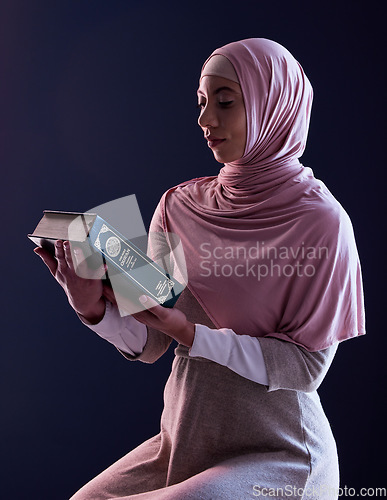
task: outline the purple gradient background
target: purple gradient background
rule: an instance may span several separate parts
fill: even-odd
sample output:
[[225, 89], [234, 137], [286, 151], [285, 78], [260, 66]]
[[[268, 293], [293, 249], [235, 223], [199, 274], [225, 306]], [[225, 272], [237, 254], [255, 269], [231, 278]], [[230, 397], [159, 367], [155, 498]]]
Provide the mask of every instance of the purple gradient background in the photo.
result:
[[44, 209], [81, 211], [135, 192], [146, 226], [164, 190], [191, 177], [216, 174], [220, 167], [213, 158], [197, 125], [196, 92], [201, 64], [215, 48], [238, 39], [256, 36], [270, 38], [286, 46], [300, 61], [313, 86], [315, 94], [308, 144], [302, 162], [324, 181], [346, 209], [353, 222], [364, 274], [368, 337], [341, 344], [336, 359], [319, 392], [337, 440], [341, 467], [341, 484], [352, 488], [384, 486], [385, 413], [382, 404], [386, 389], [384, 318], [382, 314], [382, 279], [385, 259], [384, 188], [385, 174], [381, 146], [385, 140], [385, 120], [381, 104], [386, 80], [382, 53], [384, 28], [380, 2], [239, 2], [74, 1], [61, 2], [8, 0], [0, 3], [0, 101], [2, 192], [3, 313], [0, 372], [1, 390], [1, 482], [1, 498], [65, 500], [85, 482], [147, 438], [158, 432], [163, 390], [173, 356], [172, 348], [155, 366], [129, 362], [79, 322], [62, 291], [33, 251], [26, 234], [34, 229]]

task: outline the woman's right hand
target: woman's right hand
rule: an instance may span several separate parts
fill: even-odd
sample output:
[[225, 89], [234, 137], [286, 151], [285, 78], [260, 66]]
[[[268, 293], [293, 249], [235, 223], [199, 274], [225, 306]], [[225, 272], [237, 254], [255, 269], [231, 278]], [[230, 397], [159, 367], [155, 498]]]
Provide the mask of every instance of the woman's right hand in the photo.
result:
[[68, 298], [70, 304], [76, 312], [85, 318], [89, 323], [96, 324], [103, 318], [105, 311], [105, 300], [103, 297], [103, 284], [101, 279], [105, 272], [105, 267], [103, 264], [97, 271], [89, 270], [82, 251], [80, 248], [74, 248], [73, 253], [76, 260], [76, 267], [74, 264], [69, 241], [56, 240], [55, 244], [55, 257], [41, 247], [35, 247], [34, 252], [40, 256], [49, 269], [51, 273], [63, 288]]

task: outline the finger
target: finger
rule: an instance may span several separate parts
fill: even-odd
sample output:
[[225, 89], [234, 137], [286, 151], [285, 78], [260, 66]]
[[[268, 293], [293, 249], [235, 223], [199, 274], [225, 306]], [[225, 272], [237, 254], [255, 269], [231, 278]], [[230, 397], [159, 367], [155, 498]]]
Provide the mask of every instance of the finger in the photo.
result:
[[73, 272], [74, 270], [74, 263], [73, 258], [71, 252], [70, 246], [70, 242], [68, 241], [64, 241], [63, 243], [64, 257], [67, 265]]
[[166, 314], [164, 313], [166, 312], [164, 307], [163, 307], [156, 301], [150, 297], [145, 295], [141, 295], [139, 298], [140, 303], [148, 310], [159, 318], [161, 319], [165, 318]]
[[139, 298], [140, 303], [142, 304], [148, 309], [156, 306], [159, 305], [155, 300], [150, 297], [146, 295], [141, 295]]
[[65, 258], [63, 246], [63, 242], [60, 240], [56, 240], [55, 245], [55, 256], [58, 262], [57, 269], [62, 275], [67, 273], [68, 267]]
[[55, 276], [57, 268], [57, 260], [47, 251], [40, 247], [36, 247], [35, 249], [34, 247], [34, 252], [42, 259], [45, 264], [49, 269], [52, 275]]

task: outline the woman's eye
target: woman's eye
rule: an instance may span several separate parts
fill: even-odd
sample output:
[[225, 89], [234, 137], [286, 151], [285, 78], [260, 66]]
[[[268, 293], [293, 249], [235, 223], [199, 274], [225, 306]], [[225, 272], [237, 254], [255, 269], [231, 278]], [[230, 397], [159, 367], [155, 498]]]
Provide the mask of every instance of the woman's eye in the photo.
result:
[[[227, 107], [231, 105], [234, 101], [232, 100], [230, 101], [220, 101], [218, 104], [222, 107]], [[202, 109], [205, 107], [206, 103], [204, 102], [200, 102], [197, 104], [197, 108]]]

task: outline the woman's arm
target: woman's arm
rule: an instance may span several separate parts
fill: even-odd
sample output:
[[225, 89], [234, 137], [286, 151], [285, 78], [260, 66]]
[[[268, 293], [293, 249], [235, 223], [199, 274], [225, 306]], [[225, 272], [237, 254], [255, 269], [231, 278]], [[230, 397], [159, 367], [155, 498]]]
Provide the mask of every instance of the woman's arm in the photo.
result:
[[260, 344], [257, 338], [245, 335], [237, 335], [233, 330], [224, 328], [220, 329], [213, 329], [200, 324], [196, 324], [194, 340], [191, 348], [189, 352], [190, 357], [200, 357], [208, 359], [227, 367], [243, 377], [263, 385], [269, 385], [267, 370]]
[[224, 328], [220, 329], [211, 328], [202, 324], [189, 322], [184, 313], [176, 308], [172, 310], [164, 308], [149, 298], [148, 309], [130, 316], [121, 317], [117, 308], [108, 301], [104, 318], [98, 325], [91, 325], [84, 321], [83, 322], [99, 335], [115, 345], [120, 352], [129, 360], [139, 360], [149, 363], [156, 361], [168, 348], [173, 338], [183, 345], [190, 347], [189, 354], [191, 358], [200, 357], [205, 358], [227, 367], [236, 373], [254, 382], [268, 386], [268, 391], [287, 389], [309, 392], [316, 390], [321, 383], [332, 361], [337, 348], [337, 344], [322, 351], [311, 352], [293, 343], [269, 337], [258, 338], [247, 335], [238, 335], [233, 330]]
[[[104, 285], [101, 279], [107, 269], [103, 266], [96, 271], [89, 270], [81, 249], [75, 249], [72, 254], [69, 241], [57, 240], [55, 244], [55, 257], [41, 247], [34, 248], [35, 253], [39, 255], [57, 282], [61, 285], [67, 296], [69, 303], [83, 323], [102, 337], [116, 346], [125, 357], [132, 360], [139, 360], [150, 363], [156, 361], [168, 348], [173, 339], [159, 331], [147, 327], [129, 315], [121, 317], [117, 307], [106, 300], [110, 289]], [[156, 210], [149, 230], [160, 234], [161, 221], [161, 214]], [[161, 245], [156, 234], [152, 241], [152, 252], [161, 252], [162, 256], [167, 249], [161, 247], [165, 242], [165, 238], [161, 238]]]
[[91, 323], [85, 318], [78, 314], [81, 321], [99, 336], [112, 344], [120, 351], [131, 357], [137, 357], [143, 350], [147, 340], [147, 330], [145, 326], [137, 321], [131, 316], [121, 317], [118, 308], [109, 301], [106, 301], [106, 307], [104, 316], [101, 321], [95, 324]]
[[104, 316], [100, 322], [96, 324], [91, 324], [80, 315], [78, 314], [81, 321], [93, 331], [116, 347], [125, 358], [132, 361], [138, 360], [147, 363], [153, 363], [164, 354], [172, 342], [172, 338], [159, 331], [154, 330], [139, 322], [132, 315], [121, 316], [116, 305], [107, 300], [106, 303], [106, 311]]
[[253, 337], [246, 335], [238, 335], [233, 330], [224, 328], [220, 329], [213, 329], [197, 324], [195, 330], [195, 337], [190, 353], [190, 357], [202, 357], [226, 366], [233, 371], [250, 380], [268, 386], [268, 391], [273, 391], [279, 389], [288, 389], [306, 392], [311, 392], [317, 389], [321, 383], [332, 361], [337, 349], [337, 344], [324, 350], [311, 352], [293, 343], [269, 337]]
[[[292, 343], [269, 337], [259, 338], [243, 335], [238, 335], [231, 329], [217, 329], [201, 324], [207, 320], [194, 314], [201, 308], [187, 289], [173, 310], [164, 308], [150, 299], [144, 306], [144, 312], [121, 318], [116, 307], [112, 305], [107, 312], [104, 325], [89, 326], [96, 332], [115, 345], [128, 360], [139, 360], [151, 363], [157, 360], [168, 348], [173, 338], [180, 343], [189, 347], [191, 357], [202, 357], [226, 366], [233, 371], [250, 380], [268, 386], [269, 391], [280, 389], [290, 389], [308, 392], [317, 389], [329, 368], [336, 350], [336, 346], [317, 352], [312, 353]], [[150, 247], [150, 256], [156, 260], [161, 254], [168, 253], [163, 235], [160, 210], [158, 206], [149, 227], [153, 237]], [[116, 319], [108, 324], [110, 313], [114, 314]], [[108, 298], [114, 303], [114, 294], [110, 298], [107, 291]], [[112, 332], [118, 333], [117, 337]]]
[[276, 338], [265, 337], [259, 339], [266, 366], [268, 367], [268, 377], [269, 379], [268, 390], [273, 391], [279, 389], [288, 389], [306, 392], [311, 392], [318, 389], [324, 378], [332, 362], [337, 350], [338, 343], [320, 351], [310, 352], [304, 348], [291, 342], [280, 340]]

